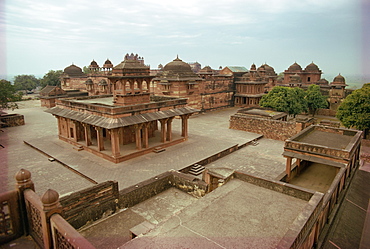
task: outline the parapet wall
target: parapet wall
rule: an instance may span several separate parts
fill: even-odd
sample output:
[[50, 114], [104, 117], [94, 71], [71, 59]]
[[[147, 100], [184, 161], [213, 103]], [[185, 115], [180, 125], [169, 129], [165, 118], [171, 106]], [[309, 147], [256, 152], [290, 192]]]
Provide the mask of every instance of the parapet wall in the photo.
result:
[[229, 126], [230, 129], [240, 130], [264, 135], [264, 137], [276, 140], [284, 141], [289, 138], [301, 131], [305, 127], [306, 123], [300, 123], [275, 120], [259, 118], [254, 117], [250, 117], [246, 115], [235, 114], [230, 117]]
[[11, 127], [23, 125], [25, 124], [24, 117], [23, 115], [17, 114], [5, 114], [0, 116], [0, 120], [3, 124], [1, 125], [4, 127]]
[[104, 217], [113, 213], [117, 210], [118, 196], [118, 183], [113, 181], [108, 181], [86, 189], [79, 191], [67, 196], [60, 198], [60, 203], [63, 208], [63, 217], [69, 223], [76, 229], [77, 229], [88, 223]]
[[174, 171], [169, 171], [124, 189], [119, 192], [119, 209], [127, 208], [131, 207], [144, 201], [172, 187], [174, 187], [182, 191], [192, 195], [196, 197], [201, 197], [205, 195], [207, 188], [207, 184], [199, 179], [193, 176]]
[[262, 187], [268, 189], [281, 193], [301, 199], [307, 201], [309, 201], [311, 198], [315, 193], [315, 191], [313, 191], [293, 185], [279, 181], [272, 180], [268, 180], [263, 178], [258, 177], [239, 172], [235, 172], [234, 174], [235, 178], [239, 179], [246, 182]]

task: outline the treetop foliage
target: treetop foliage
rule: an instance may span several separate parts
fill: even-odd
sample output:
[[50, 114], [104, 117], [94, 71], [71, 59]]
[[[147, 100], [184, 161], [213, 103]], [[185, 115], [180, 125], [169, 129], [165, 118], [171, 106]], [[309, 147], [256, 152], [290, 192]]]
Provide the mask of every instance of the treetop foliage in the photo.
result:
[[274, 109], [274, 110], [282, 112], [286, 112], [290, 114], [295, 116], [303, 112], [307, 111], [307, 102], [305, 98], [305, 91], [300, 88], [294, 88], [278, 86], [272, 89], [268, 94], [263, 96], [259, 104], [263, 107], [270, 108]]
[[45, 74], [41, 80], [41, 84], [40, 84], [42, 88], [43, 88], [48, 85], [55, 86], [59, 86], [59, 88], [61, 84], [60, 80], [60, 77], [63, 72], [62, 70], [58, 70], [54, 71], [55, 70], [50, 70], [49, 72]]
[[14, 86], [9, 81], [5, 80], [0, 80], [0, 109], [13, 109], [11, 110], [18, 108], [18, 106], [15, 102], [14, 104], [15, 101], [20, 101], [22, 98], [22, 93], [16, 93], [16, 90]]
[[38, 86], [40, 85], [40, 80], [33, 75], [18, 75], [14, 77], [14, 84], [15, 90], [19, 91], [20, 90], [25, 90], [30, 91], [34, 89]]
[[306, 94], [307, 106], [309, 110], [313, 115], [314, 116], [316, 112], [319, 108], [326, 108], [328, 107], [328, 103], [326, 97], [322, 95], [322, 94], [320, 91], [320, 87], [317, 85], [310, 85], [307, 90]]
[[362, 130], [370, 129], [370, 83], [368, 83], [363, 85], [363, 87], [354, 91], [348, 96], [344, 100], [338, 108], [336, 117], [340, 120], [345, 127], [350, 128], [356, 128]]

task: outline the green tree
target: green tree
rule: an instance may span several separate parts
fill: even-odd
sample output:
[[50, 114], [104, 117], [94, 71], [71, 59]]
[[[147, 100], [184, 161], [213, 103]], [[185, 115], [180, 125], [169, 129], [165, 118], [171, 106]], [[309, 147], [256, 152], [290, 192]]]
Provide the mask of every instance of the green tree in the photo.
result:
[[354, 91], [348, 96], [344, 100], [340, 105], [337, 110], [336, 116], [342, 123], [345, 127], [350, 128], [354, 128], [365, 131], [365, 133], [369, 131], [370, 127], [370, 83], [368, 83], [363, 85], [363, 87]]
[[83, 73], [88, 74], [90, 74], [92, 72], [89, 68], [88, 66], [84, 66], [82, 70], [83, 70]]
[[14, 77], [14, 86], [16, 90], [26, 90], [30, 91], [34, 89], [38, 86], [40, 85], [40, 80], [33, 75], [18, 75]]
[[325, 96], [323, 96], [320, 90], [320, 86], [316, 85], [310, 85], [307, 90], [306, 94], [307, 106], [311, 114], [314, 116], [316, 112], [319, 108], [326, 108], [328, 107], [328, 103]]
[[61, 84], [60, 80], [60, 76], [61, 76], [63, 72], [62, 70], [58, 70], [54, 71], [55, 70], [49, 70], [49, 72], [44, 75], [40, 82], [41, 87], [43, 88], [48, 85], [55, 86], [59, 86], [59, 88]]
[[270, 108], [274, 109], [274, 110], [282, 112], [286, 112], [291, 115], [294, 115], [294, 117], [298, 114], [303, 113], [301, 112], [307, 111], [307, 103], [305, 97], [305, 93], [303, 89], [297, 88], [291, 88], [287, 87], [277, 86], [272, 89], [268, 94], [263, 96], [259, 104], [263, 107]]
[[0, 109], [13, 109], [11, 110], [18, 108], [18, 107], [17, 103], [13, 103], [16, 101], [20, 101], [22, 98], [22, 93], [16, 93], [15, 87], [11, 84], [11, 82], [4, 80], [0, 80]]

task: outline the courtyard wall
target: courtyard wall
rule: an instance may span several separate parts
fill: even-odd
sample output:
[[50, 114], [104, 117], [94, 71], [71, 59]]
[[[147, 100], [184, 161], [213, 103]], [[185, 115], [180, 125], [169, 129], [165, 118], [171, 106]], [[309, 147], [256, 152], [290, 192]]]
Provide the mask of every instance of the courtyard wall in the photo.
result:
[[264, 135], [264, 137], [276, 140], [284, 141], [289, 138], [298, 133], [306, 127], [312, 123], [304, 122], [289, 122], [285, 121], [268, 119], [252, 117], [246, 115], [240, 114], [235, 114], [230, 117], [229, 128], [232, 129], [245, 131]]

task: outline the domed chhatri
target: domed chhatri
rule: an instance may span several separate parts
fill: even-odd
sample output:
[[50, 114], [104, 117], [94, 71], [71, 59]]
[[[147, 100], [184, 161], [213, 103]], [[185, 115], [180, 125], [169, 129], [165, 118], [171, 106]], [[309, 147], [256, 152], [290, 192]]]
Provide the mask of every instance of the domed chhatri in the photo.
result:
[[46, 206], [51, 206], [56, 204], [59, 200], [59, 194], [55, 190], [49, 189], [42, 195], [41, 200], [45, 207]]
[[312, 62], [311, 64], [310, 62], [310, 64], [306, 66], [305, 71], [310, 72], [320, 72], [320, 70], [318, 66]]
[[113, 68], [113, 66], [112, 62], [108, 59], [104, 62], [103, 68]]
[[298, 72], [302, 71], [302, 67], [297, 63], [295, 61], [295, 63], [291, 65], [288, 69], [288, 71], [293, 72], [300, 71]]
[[334, 78], [333, 83], [344, 83], [345, 85], [345, 78], [340, 74]]
[[181, 73], [182, 72], [192, 72], [190, 65], [187, 63], [178, 58], [178, 55], [177, 58], [165, 65], [164, 70], [165, 71], [171, 71], [175, 73], [177, 72]]
[[99, 67], [96, 61], [94, 60], [90, 63], [90, 67]]

